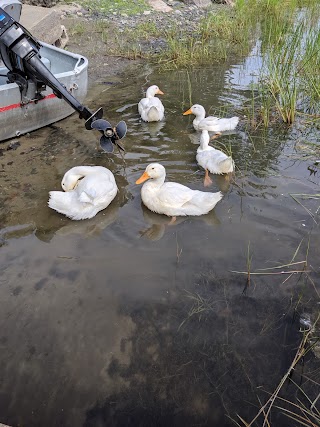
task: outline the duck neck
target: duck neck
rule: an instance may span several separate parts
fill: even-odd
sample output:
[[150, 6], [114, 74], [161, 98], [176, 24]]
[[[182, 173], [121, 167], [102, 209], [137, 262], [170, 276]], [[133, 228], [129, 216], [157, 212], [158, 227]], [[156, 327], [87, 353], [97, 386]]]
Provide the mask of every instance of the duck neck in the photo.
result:
[[148, 88], [146, 92], [146, 98], [153, 98], [155, 96], [154, 92], [152, 88]]
[[79, 179], [88, 175], [93, 172], [92, 168], [91, 167], [83, 166], [78, 166], [73, 168], [68, 172], [73, 173], [71, 174], [78, 177], [78, 179]]
[[148, 180], [145, 184], [145, 186], [150, 189], [155, 190], [159, 189], [164, 183], [165, 179], [165, 175], [161, 176], [157, 178], [155, 178]]
[[206, 113], [204, 109], [201, 109], [201, 111], [197, 111], [196, 118], [198, 122], [199, 122], [205, 118]]
[[209, 132], [207, 130], [203, 130], [200, 137], [200, 148], [201, 150], [205, 150], [209, 148], [209, 139], [210, 141]]

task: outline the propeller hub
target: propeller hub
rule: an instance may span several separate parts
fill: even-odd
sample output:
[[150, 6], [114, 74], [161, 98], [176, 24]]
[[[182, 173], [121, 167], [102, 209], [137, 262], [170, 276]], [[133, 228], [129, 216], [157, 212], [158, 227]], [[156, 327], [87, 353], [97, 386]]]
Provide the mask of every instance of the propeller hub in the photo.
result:
[[100, 118], [101, 119], [96, 119], [92, 121], [91, 126], [92, 129], [97, 129], [102, 133], [102, 137], [100, 139], [100, 145], [103, 150], [107, 152], [113, 152], [113, 146], [115, 145], [124, 152], [125, 150], [123, 147], [118, 141], [125, 136], [127, 131], [127, 127], [124, 121], [121, 121], [113, 128], [109, 122]]

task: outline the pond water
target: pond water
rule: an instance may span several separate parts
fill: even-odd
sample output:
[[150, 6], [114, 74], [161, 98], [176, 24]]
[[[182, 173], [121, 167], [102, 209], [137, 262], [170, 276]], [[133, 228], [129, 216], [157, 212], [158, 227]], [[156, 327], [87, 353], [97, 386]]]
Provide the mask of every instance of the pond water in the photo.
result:
[[[118, 426], [232, 426], [238, 414], [248, 421], [255, 416], [260, 401], [266, 400], [288, 368], [301, 337], [297, 312], [315, 312], [319, 298], [316, 288], [319, 284], [319, 199], [292, 199], [291, 194], [319, 194], [319, 173], [305, 143], [319, 137], [316, 128], [301, 122], [295, 128], [279, 127], [266, 130], [250, 130], [240, 107], [252, 97], [250, 83], [256, 71], [254, 53], [244, 61], [198, 69], [157, 74], [147, 66], [136, 66], [122, 78], [109, 81], [99, 82], [89, 92], [86, 103], [92, 109], [103, 105], [106, 117], [114, 124], [123, 118], [128, 126], [124, 156], [103, 154], [96, 149], [98, 134], [84, 130], [84, 123], [75, 116], [21, 138], [19, 149], [2, 152], [0, 280], [0, 421], [15, 426], [85, 427]], [[90, 221], [71, 221], [47, 207], [48, 191], [59, 189], [64, 172], [75, 165], [102, 165], [113, 171], [120, 191], [110, 206]], [[148, 164], [156, 160], [166, 167], [168, 179], [205, 191], [222, 191], [224, 196], [213, 211], [206, 216], [180, 218], [172, 225], [168, 225], [170, 218], [152, 213], [141, 204], [140, 187], [134, 183]], [[235, 131], [224, 134], [216, 141], [230, 148], [237, 168], [233, 180], [214, 176], [211, 188], [203, 188], [204, 171], [196, 165], [197, 134], [192, 127], [192, 118], [181, 115], [193, 102], [206, 106], [207, 113], [227, 116], [240, 115], [240, 124]], [[166, 111], [165, 122], [153, 124], [140, 123], [136, 103], [150, 84], [157, 84], [165, 94], [162, 98]], [[252, 271], [308, 259], [309, 280], [305, 273], [252, 276], [248, 287], [246, 275], [231, 271], [247, 271], [248, 249]], [[292, 426], [292, 420], [275, 413], [275, 426]], [[286, 387], [286, 397], [297, 390], [293, 387]], [[289, 270], [301, 270], [304, 265], [296, 263]], [[311, 354], [306, 364], [315, 362]]]

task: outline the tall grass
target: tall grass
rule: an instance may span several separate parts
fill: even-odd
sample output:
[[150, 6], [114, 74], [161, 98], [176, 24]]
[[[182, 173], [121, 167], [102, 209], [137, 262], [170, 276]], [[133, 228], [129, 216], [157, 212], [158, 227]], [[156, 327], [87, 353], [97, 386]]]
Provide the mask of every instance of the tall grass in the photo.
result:
[[[254, 89], [252, 96], [253, 103], [255, 107], [254, 112], [250, 111], [250, 121], [255, 127], [261, 123], [267, 128], [272, 121], [279, 119], [288, 124], [292, 124], [299, 112], [315, 113], [319, 107], [320, 95], [320, 75], [318, 71], [320, 64], [320, 10], [316, 2], [312, 0], [307, 1], [289, 0], [282, 2], [275, 0], [247, 0], [249, 1], [239, 0], [237, 3], [238, 13], [247, 15], [252, 27], [257, 23], [261, 43], [260, 52], [262, 59], [262, 66], [260, 72], [259, 83]], [[256, 20], [251, 16], [256, 13]], [[247, 9], [249, 5], [251, 12]]]
[[273, 99], [276, 108], [283, 122], [290, 124], [294, 121], [296, 114], [298, 110], [305, 111], [315, 107], [320, 98], [320, 79], [319, 75], [320, 55], [320, 44], [319, 25], [310, 28], [310, 22], [303, 11], [296, 15], [296, 21], [290, 25], [287, 21], [282, 27], [276, 19], [271, 19], [269, 24], [268, 33], [264, 35], [267, 39], [264, 55], [263, 68], [261, 75], [260, 85], [267, 88]]

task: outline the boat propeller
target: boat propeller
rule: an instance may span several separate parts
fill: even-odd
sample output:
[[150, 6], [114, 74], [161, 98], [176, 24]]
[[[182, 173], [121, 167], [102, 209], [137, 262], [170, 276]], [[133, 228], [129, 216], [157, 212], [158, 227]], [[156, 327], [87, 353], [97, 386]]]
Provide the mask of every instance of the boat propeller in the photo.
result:
[[[10, 71], [10, 82], [16, 82], [21, 89], [21, 93], [27, 93], [29, 80], [33, 81], [37, 88], [37, 99], [41, 99], [44, 97], [41, 93], [48, 85], [58, 98], [63, 98], [73, 109], [79, 113], [79, 118], [86, 120], [85, 125], [86, 129], [90, 130], [94, 129], [99, 130], [102, 135], [100, 139], [101, 149], [112, 154], [115, 144], [120, 150], [125, 151], [123, 146], [118, 142], [126, 135], [127, 127], [125, 122], [121, 121], [114, 127], [107, 121], [102, 119], [103, 113], [102, 107], [93, 113], [86, 107], [80, 103], [52, 73], [41, 60], [40, 51], [41, 44], [20, 24], [11, 17], [4, 9], [0, 7], [0, 57]], [[19, 78], [23, 75], [23, 79]]]
[[100, 145], [102, 149], [106, 152], [112, 153], [114, 150], [114, 145], [115, 145], [124, 152], [125, 150], [118, 140], [122, 139], [126, 135], [127, 129], [126, 123], [123, 121], [121, 121], [114, 127], [107, 121], [103, 119], [95, 119], [91, 124], [92, 129], [96, 129], [103, 133], [100, 139]]
[[85, 126], [88, 131], [94, 129], [99, 130], [102, 135], [100, 139], [100, 145], [102, 149], [106, 152], [111, 153], [114, 151], [114, 145], [116, 145], [120, 150], [125, 151], [124, 147], [120, 144], [119, 140], [123, 138], [126, 134], [127, 130], [127, 126], [125, 122], [121, 121], [114, 127], [106, 120], [102, 119], [103, 113], [102, 107], [92, 114], [89, 110], [85, 108], [81, 115], [88, 119], [85, 121]]

